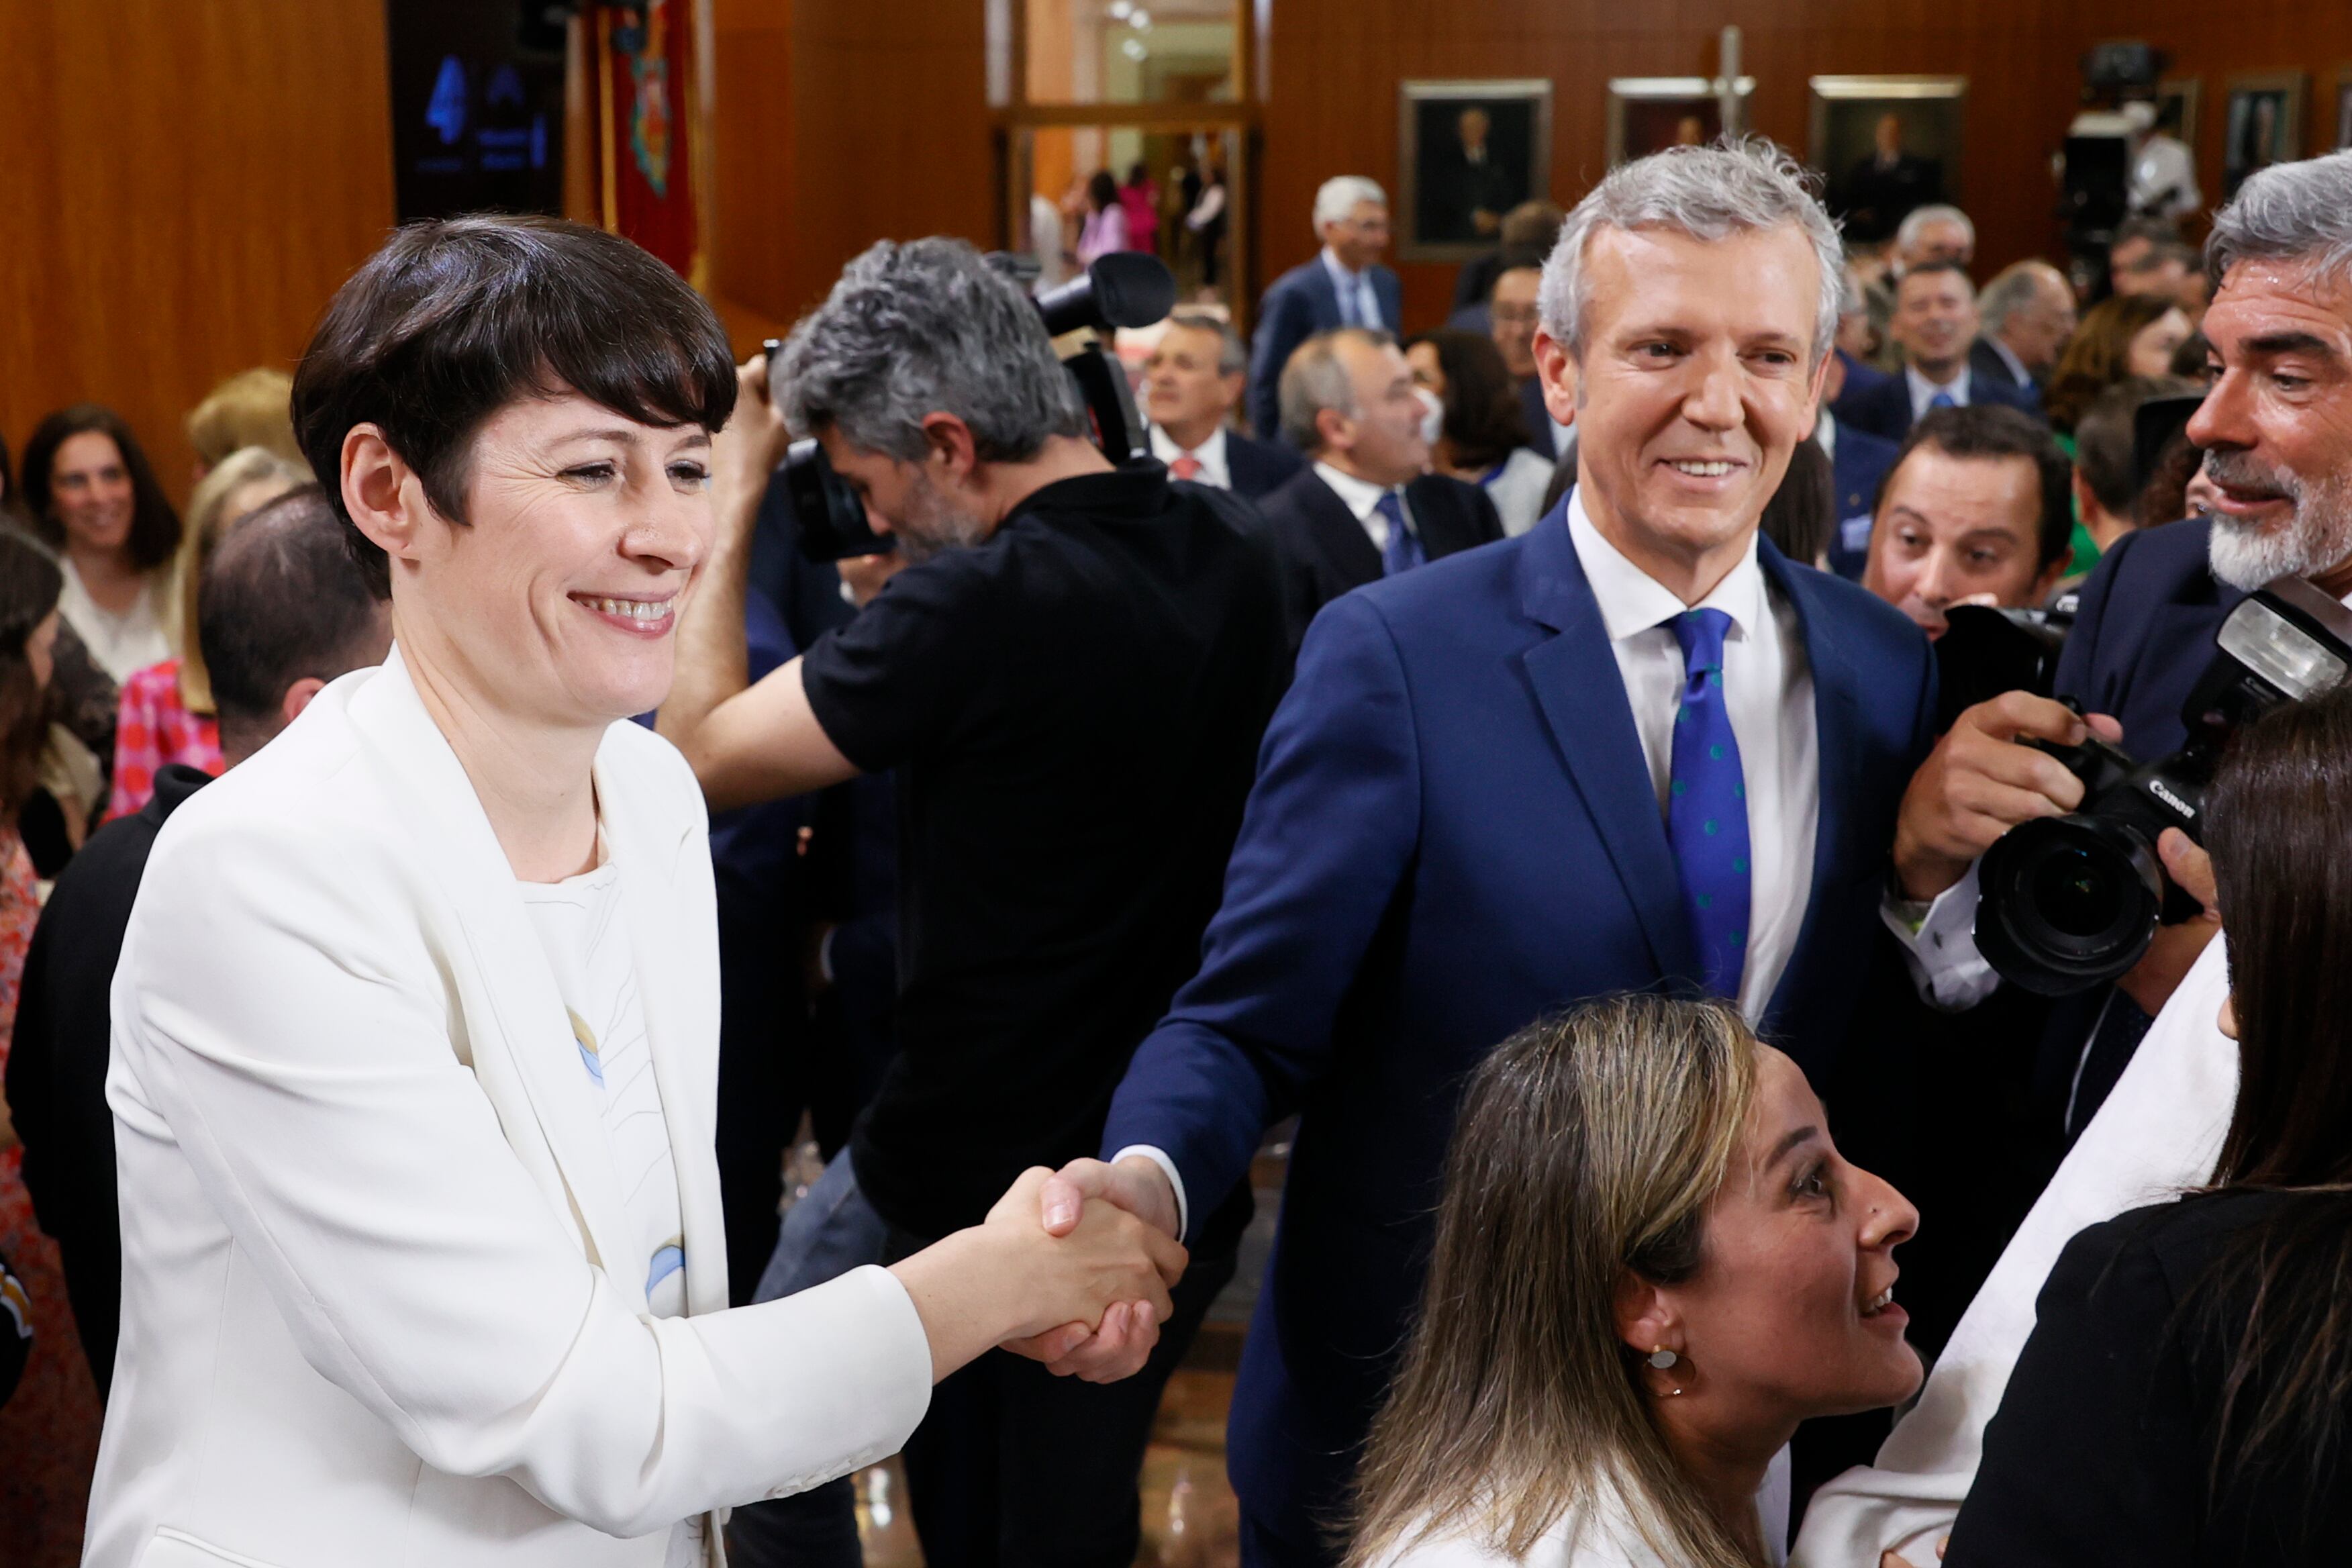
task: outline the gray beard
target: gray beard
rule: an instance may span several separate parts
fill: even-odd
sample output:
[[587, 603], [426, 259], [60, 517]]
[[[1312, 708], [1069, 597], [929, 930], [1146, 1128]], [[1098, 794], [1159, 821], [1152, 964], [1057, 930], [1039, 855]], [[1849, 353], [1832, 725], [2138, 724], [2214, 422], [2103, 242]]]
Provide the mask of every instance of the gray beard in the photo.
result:
[[2260, 529], [2241, 524], [2218, 511], [2211, 516], [2208, 560], [2215, 578], [2249, 593], [2284, 575], [2310, 579], [2332, 573], [2352, 558], [2352, 473], [2311, 479], [2283, 470], [2264, 470], [2249, 464], [2241, 455], [2216, 451], [2207, 454], [2206, 471], [2217, 483], [2265, 485], [2284, 494], [2294, 507], [2285, 523]]
[[899, 542], [899, 552], [908, 564], [917, 564], [951, 550], [970, 547], [985, 540], [989, 531], [986, 524], [975, 515], [960, 510], [933, 485], [928, 474], [919, 474], [905, 516], [892, 519], [892, 531]]

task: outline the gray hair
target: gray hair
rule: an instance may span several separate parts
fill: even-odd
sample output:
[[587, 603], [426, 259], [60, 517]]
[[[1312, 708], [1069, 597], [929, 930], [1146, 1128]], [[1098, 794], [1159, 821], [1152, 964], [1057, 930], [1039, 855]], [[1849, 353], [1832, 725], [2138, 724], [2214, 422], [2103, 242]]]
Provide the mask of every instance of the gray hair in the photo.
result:
[[1538, 303], [1543, 327], [1580, 363], [1590, 293], [1584, 255], [1594, 235], [1601, 229], [1663, 229], [1710, 243], [1741, 233], [1794, 226], [1811, 245], [1820, 276], [1812, 348], [1816, 365], [1826, 357], [1835, 339], [1843, 292], [1843, 252], [1836, 226], [1813, 193], [1811, 178], [1790, 154], [1760, 137], [1742, 137], [1706, 146], [1676, 146], [1622, 165], [1604, 178], [1572, 210], [1545, 266]]
[[831, 426], [852, 446], [907, 461], [921, 461], [929, 447], [921, 422], [933, 412], [952, 415], [971, 428], [978, 458], [990, 462], [1033, 458], [1049, 437], [1085, 437], [1087, 416], [1032, 301], [965, 241], [934, 237], [905, 243], [879, 242], [851, 261], [824, 304], [795, 325], [773, 366], [786, 419], [794, 435], [813, 435]]
[[1248, 348], [1228, 319], [1207, 310], [1193, 308], [1180, 308], [1170, 314], [1166, 321], [1170, 328], [1181, 328], [1214, 333], [1219, 337], [1217, 369], [1221, 375], [1246, 374], [1249, 358]]
[[2204, 254], [2209, 275], [2218, 284], [2237, 262], [2252, 259], [2315, 261], [2321, 274], [2339, 278], [2352, 274], [2352, 153], [2340, 152], [2307, 160], [2271, 165], [2248, 177], [2231, 201], [2216, 213]]
[[1902, 221], [1896, 232], [1895, 244], [1898, 252], [1909, 248], [1918, 238], [1922, 231], [1930, 224], [1943, 222], [1956, 224], [1966, 233], [1968, 244], [1972, 250], [1976, 240], [1976, 232], [1972, 221], [1964, 211], [1956, 206], [1943, 204], [1933, 204], [1913, 209]]
[[1980, 329], [1987, 336], [1999, 332], [2015, 313], [2032, 307], [2039, 282], [2044, 275], [2040, 269], [2049, 264], [2024, 259], [2005, 268], [1984, 286], [1978, 300]]
[[1353, 418], [1360, 414], [1352, 376], [1337, 353], [1339, 343], [1347, 339], [1380, 347], [1394, 343], [1395, 338], [1386, 331], [1344, 326], [1317, 334], [1301, 343], [1284, 366], [1278, 382], [1277, 395], [1281, 433], [1291, 445], [1309, 453], [1318, 451], [1323, 444], [1318, 422], [1318, 414], [1328, 409]]
[[1319, 237], [1325, 225], [1348, 218], [1358, 203], [1373, 203], [1385, 207], [1388, 204], [1384, 188], [1373, 179], [1360, 175], [1339, 175], [1328, 180], [1318, 189], [1312, 210], [1313, 229]]
[[1863, 283], [1853, 271], [1851, 265], [1841, 267], [1840, 304], [1840, 318], [1867, 314], [1868, 301]]

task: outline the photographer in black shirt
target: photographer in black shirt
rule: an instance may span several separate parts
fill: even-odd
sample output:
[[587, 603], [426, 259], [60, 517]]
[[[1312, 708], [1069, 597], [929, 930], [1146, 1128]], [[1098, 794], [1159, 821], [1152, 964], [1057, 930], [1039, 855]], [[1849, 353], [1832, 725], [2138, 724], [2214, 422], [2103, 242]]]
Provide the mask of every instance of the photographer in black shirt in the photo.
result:
[[[898, 769], [901, 849], [899, 1050], [842, 1159], [790, 1213], [758, 1299], [784, 1295], [979, 1219], [1021, 1171], [1093, 1152], [1129, 1056], [1196, 965], [1285, 666], [1282, 611], [1272, 558], [1155, 461], [1114, 468], [1088, 440], [1086, 412], [1030, 301], [960, 241], [877, 245], [857, 259], [774, 358], [774, 397], [757, 363], [713, 464], [721, 537], [684, 612], [677, 681], [658, 724], [686, 752], [715, 808], [804, 792], [866, 772]], [[1138, 1547], [1139, 1464], [1160, 1388], [1230, 1268], [1247, 1194], [1220, 1228], [1203, 1231], [1149, 1368], [1126, 1384], [1082, 1384], [1000, 1352], [943, 1383], [907, 1455], [912, 1515], [932, 1568], [1006, 1561], [1125, 1567]], [[743, 534], [787, 431], [812, 436], [908, 563], [856, 620], [747, 689], [742, 634]], [[845, 1484], [737, 1513], [738, 1563], [856, 1561]]]

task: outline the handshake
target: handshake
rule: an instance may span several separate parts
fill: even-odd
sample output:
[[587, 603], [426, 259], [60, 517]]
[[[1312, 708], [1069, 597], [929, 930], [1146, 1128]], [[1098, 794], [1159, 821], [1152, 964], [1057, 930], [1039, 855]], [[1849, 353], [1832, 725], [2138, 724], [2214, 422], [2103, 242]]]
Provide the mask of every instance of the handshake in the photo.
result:
[[1044, 1363], [1051, 1372], [1099, 1383], [1116, 1382], [1141, 1370], [1172, 1310], [1170, 1294], [1190, 1260], [1176, 1238], [1181, 1225], [1174, 1194], [1165, 1174], [1151, 1161], [1132, 1155], [1113, 1166], [1096, 1160], [1076, 1160], [1057, 1173], [1035, 1167], [1024, 1174], [969, 1236], [989, 1257], [965, 1281], [992, 1280], [1005, 1295], [993, 1321], [1016, 1325], [1002, 1347]]

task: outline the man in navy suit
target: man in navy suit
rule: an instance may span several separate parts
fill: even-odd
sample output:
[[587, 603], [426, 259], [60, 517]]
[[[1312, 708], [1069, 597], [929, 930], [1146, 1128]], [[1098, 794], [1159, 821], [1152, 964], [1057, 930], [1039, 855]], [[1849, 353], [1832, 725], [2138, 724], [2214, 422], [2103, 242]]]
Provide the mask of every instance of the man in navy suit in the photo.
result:
[[1904, 373], [1865, 395], [1849, 395], [1840, 407], [1844, 425], [1900, 442], [1915, 421], [1932, 408], [1998, 402], [2039, 415], [2039, 396], [2004, 379], [1975, 374], [1969, 357], [1979, 326], [1973, 287], [1964, 270], [1955, 262], [1930, 261], [1908, 269], [1895, 284], [1895, 303], [1889, 333], [1904, 353]]
[[[1866, 558], [1877, 495], [1901, 448], [1898, 443], [1844, 424], [1832, 408], [1852, 381], [1853, 363], [1842, 351], [1832, 353], [1826, 366], [1821, 408], [1813, 436], [1832, 458], [1837, 524], [1828, 552], [1829, 568], [1850, 581], [1860, 581]], [[1884, 373], [1869, 372], [1885, 381]]]
[[1971, 375], [2006, 382], [2014, 388], [2040, 391], [2078, 325], [2073, 290], [2064, 275], [2045, 260], [2025, 259], [2006, 268], [1986, 285], [1979, 299], [1981, 334], [1969, 350]]
[[1261, 438], [1274, 438], [1279, 427], [1278, 385], [1282, 369], [1296, 348], [1314, 334], [1345, 326], [1402, 331], [1402, 287], [1395, 273], [1379, 262], [1390, 237], [1389, 205], [1381, 186], [1367, 177], [1349, 175], [1329, 179], [1318, 190], [1312, 221], [1322, 247], [1317, 257], [1284, 273], [1267, 289], [1261, 301], [1250, 366], [1248, 412], [1253, 428]]
[[[1933, 742], [1934, 681], [1927, 641], [1899, 613], [1843, 581], [1788, 562], [1757, 534], [1761, 512], [1813, 418], [1837, 315], [1838, 239], [1792, 162], [1767, 149], [1678, 148], [1615, 170], [1579, 205], [1548, 266], [1538, 355], [1553, 408], [1577, 416], [1578, 485], [1530, 533], [1374, 584], [1328, 605], [1305, 642], [1295, 682], [1273, 722], [1201, 969], [1136, 1055], [1107, 1121], [1104, 1161], [1074, 1163], [1044, 1199], [1048, 1227], [1075, 1222], [1079, 1194], [1104, 1195], [1183, 1235], [1242, 1178], [1266, 1125], [1301, 1112], [1276, 1247], [1235, 1391], [1228, 1447], [1248, 1564], [1328, 1563], [1318, 1522], [1334, 1517], [1419, 1291], [1458, 1084], [1486, 1050], [1529, 1020], [1588, 995], [1684, 986], [1728, 996], [1822, 1083], [1853, 1033], [1858, 967], [1879, 943], [1897, 801]], [[1060, 1370], [1099, 1378], [1140, 1361], [1128, 1319], [1091, 1337], [1074, 1325], [1029, 1346]]]
[[1228, 321], [1202, 310], [1180, 310], [1172, 313], [1144, 364], [1143, 392], [1152, 454], [1168, 466], [1171, 477], [1230, 490], [1254, 502], [1301, 471], [1307, 465], [1297, 450], [1281, 443], [1255, 440], [1229, 427], [1228, 421], [1244, 392], [1248, 353]]
[[1356, 587], [1505, 536], [1497, 512], [1483, 487], [1427, 471], [1431, 445], [1425, 428], [1433, 399], [1414, 384], [1411, 368], [1390, 334], [1350, 327], [1311, 339], [1292, 355], [1280, 384], [1286, 441], [1308, 452], [1312, 465], [1265, 497], [1259, 504], [1282, 571], [1293, 650], [1323, 605]]

